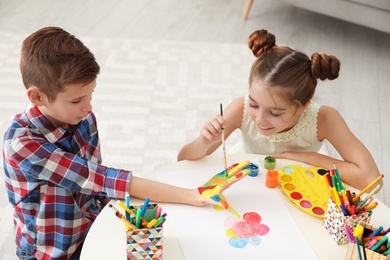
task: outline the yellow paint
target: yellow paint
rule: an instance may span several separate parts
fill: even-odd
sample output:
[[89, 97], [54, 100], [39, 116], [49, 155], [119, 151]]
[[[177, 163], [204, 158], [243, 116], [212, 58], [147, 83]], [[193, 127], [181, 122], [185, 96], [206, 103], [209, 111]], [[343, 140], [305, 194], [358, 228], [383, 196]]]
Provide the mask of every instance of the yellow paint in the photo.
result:
[[[243, 219], [241, 215], [233, 208], [230, 205], [227, 201], [223, 194], [221, 194], [220, 197], [222, 199], [228, 203], [228, 208], [226, 209], [236, 217], [239, 219]], [[219, 209], [216, 208], [216, 206], [213, 207], [217, 209], [215, 210], [219, 210]], [[219, 208], [223, 208], [221, 210], [223, 210], [223, 209], [224, 208], [218, 206]]]
[[230, 238], [235, 238], [239, 237], [237, 236], [232, 228], [230, 228], [226, 230], [226, 236]]

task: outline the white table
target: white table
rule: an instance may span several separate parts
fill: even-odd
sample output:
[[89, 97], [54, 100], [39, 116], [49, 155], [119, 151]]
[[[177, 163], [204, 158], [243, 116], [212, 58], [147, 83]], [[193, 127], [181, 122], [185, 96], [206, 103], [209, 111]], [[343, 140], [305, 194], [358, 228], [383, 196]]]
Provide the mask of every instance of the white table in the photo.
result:
[[[111, 209], [106, 207], [97, 218], [91, 228], [84, 243], [83, 249], [81, 255], [81, 260], [116, 259], [114, 260], [126, 259], [126, 239], [125, 228], [121, 221], [116, 218]], [[280, 191], [280, 196], [284, 204], [319, 259], [340, 259], [344, 257], [347, 249], [347, 245], [338, 245], [331, 237], [323, 225], [323, 219], [311, 216], [297, 207]], [[164, 225], [163, 255], [165, 259], [173, 259], [177, 260], [184, 259], [180, 244], [178, 240], [176, 230], [168, 218]], [[215, 154], [196, 161], [181, 161], [164, 167], [158, 170], [159, 173], [175, 171], [179, 170], [192, 169], [209, 165], [221, 164], [222, 159], [220, 154]], [[374, 211], [370, 223], [376, 226], [382, 225], [386, 227], [390, 227], [390, 208], [379, 201], [379, 205]], [[259, 162], [262, 162], [264, 156], [258, 155], [236, 154], [228, 156], [228, 164], [243, 161], [254, 157], [259, 158]], [[287, 160], [277, 160], [277, 164], [276, 168], [279, 169], [283, 166], [289, 164], [296, 164], [304, 166], [303, 164]], [[132, 204], [142, 204], [142, 200], [131, 199]], [[154, 176], [149, 177], [154, 179]]]

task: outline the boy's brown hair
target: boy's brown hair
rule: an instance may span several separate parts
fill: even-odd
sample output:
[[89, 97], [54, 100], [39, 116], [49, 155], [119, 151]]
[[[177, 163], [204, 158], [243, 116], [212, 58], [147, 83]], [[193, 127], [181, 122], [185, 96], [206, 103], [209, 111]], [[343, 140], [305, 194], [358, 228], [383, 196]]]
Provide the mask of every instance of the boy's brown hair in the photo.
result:
[[48, 96], [49, 101], [54, 101], [58, 93], [61, 92], [64, 86], [69, 84], [82, 83], [87, 84], [95, 80], [100, 71], [100, 67], [96, 61], [95, 57], [83, 43], [73, 35], [58, 27], [45, 27], [35, 32], [24, 40], [21, 51], [20, 68], [24, 85], [27, 89], [31, 86], [35, 86]]

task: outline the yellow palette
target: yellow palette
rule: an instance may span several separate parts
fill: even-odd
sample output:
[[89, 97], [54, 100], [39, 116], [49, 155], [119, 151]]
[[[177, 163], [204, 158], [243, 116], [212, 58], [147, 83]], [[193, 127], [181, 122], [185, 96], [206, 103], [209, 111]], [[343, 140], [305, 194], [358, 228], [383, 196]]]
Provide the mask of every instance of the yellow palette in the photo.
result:
[[304, 211], [316, 217], [324, 218], [329, 197], [329, 190], [324, 176], [328, 171], [325, 169], [316, 167], [308, 168], [295, 165], [289, 165], [280, 169], [279, 173], [280, 175], [280, 184], [283, 191], [292, 202]]

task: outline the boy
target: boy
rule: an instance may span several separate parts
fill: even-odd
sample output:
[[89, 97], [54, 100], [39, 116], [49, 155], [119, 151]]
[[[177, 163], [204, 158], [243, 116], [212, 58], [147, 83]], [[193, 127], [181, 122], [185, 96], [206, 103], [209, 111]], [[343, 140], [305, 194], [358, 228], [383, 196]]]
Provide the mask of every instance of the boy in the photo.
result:
[[[133, 176], [130, 171], [102, 166], [96, 119], [92, 111], [91, 100], [100, 68], [94, 56], [82, 42], [61, 28], [47, 27], [37, 31], [24, 40], [21, 52], [20, 68], [29, 103], [25, 111], [16, 115], [4, 137], [4, 168], [7, 192], [10, 202], [14, 207], [14, 226], [17, 254], [20, 259], [78, 259], [82, 244], [92, 223], [101, 210], [101, 205], [107, 203], [108, 199], [124, 199], [126, 191], [135, 197], [144, 198], [148, 197], [153, 201], [191, 204], [201, 206], [219, 201], [202, 195], [198, 189], [185, 189]], [[220, 194], [240, 177], [219, 186], [215, 196]]]

